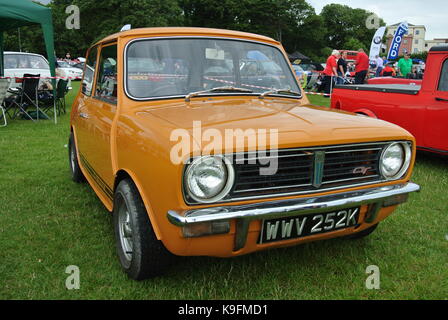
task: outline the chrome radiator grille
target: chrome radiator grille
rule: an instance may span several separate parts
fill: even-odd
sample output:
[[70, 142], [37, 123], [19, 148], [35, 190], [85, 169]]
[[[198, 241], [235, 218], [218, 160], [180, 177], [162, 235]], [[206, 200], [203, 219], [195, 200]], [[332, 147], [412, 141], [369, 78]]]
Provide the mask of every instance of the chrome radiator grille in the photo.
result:
[[[233, 200], [242, 198], [282, 194], [307, 193], [337, 188], [378, 182], [382, 180], [379, 170], [379, 160], [383, 149], [388, 143], [374, 143], [370, 144], [348, 145], [339, 146], [278, 150], [278, 168], [274, 175], [260, 175], [260, 169], [268, 165], [261, 165], [256, 153], [245, 153], [243, 158], [238, 161], [234, 159], [235, 183], [229, 195], [223, 200]], [[267, 151], [267, 158], [272, 160], [276, 156], [271, 157]], [[257, 160], [254, 164], [254, 156]], [[266, 156], [261, 159], [266, 160]]]

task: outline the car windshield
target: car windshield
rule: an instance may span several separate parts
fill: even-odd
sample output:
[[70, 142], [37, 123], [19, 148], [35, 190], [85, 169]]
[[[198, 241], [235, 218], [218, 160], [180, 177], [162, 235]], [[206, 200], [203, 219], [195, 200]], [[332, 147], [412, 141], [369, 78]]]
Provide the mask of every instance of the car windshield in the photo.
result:
[[25, 54], [5, 54], [4, 59], [4, 68], [7, 69], [49, 69], [49, 65], [47, 61], [42, 57], [37, 55]]
[[[298, 85], [285, 57], [280, 50], [272, 46], [247, 41], [220, 39], [177, 38], [175, 39], [139, 40], [129, 44], [126, 55], [126, 90], [131, 97], [139, 99], [186, 96], [193, 92], [207, 91], [211, 94], [260, 94], [264, 92], [279, 89], [283, 90], [279, 95], [289, 95], [285, 90], [300, 92]], [[229, 87], [249, 90], [211, 90], [223, 87]]]

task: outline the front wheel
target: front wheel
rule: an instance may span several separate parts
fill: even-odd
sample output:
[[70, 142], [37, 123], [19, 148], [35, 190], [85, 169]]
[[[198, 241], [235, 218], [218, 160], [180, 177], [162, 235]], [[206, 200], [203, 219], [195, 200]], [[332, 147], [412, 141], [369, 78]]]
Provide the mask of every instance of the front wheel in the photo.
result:
[[163, 273], [171, 263], [173, 256], [156, 237], [143, 202], [135, 185], [131, 180], [125, 179], [120, 182], [117, 187], [114, 196], [114, 202], [113, 217], [115, 233], [117, 251], [121, 265], [130, 278], [137, 280], [142, 280], [148, 278], [157, 276]]

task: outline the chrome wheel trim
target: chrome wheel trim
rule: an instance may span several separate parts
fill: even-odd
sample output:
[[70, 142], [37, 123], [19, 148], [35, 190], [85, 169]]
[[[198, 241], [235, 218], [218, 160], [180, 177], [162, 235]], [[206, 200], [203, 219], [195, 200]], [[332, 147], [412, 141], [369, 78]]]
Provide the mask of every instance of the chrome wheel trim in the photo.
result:
[[118, 222], [119, 236], [123, 255], [128, 263], [132, 262], [133, 244], [133, 232], [130, 214], [123, 199], [123, 203], [120, 205], [118, 213]]
[[70, 162], [72, 171], [74, 174], [75, 166], [75, 156], [76, 158], [75, 153], [74, 147], [72, 144], [70, 152]]

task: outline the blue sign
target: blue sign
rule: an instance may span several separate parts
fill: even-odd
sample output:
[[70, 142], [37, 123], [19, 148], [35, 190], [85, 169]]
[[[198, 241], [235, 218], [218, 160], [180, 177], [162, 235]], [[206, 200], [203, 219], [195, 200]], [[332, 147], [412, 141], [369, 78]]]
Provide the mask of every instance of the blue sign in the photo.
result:
[[404, 36], [407, 34], [408, 30], [408, 25], [405, 21], [399, 25], [399, 26], [397, 30], [391, 43], [387, 59], [389, 60], [393, 60], [398, 58], [399, 54], [399, 49]]

